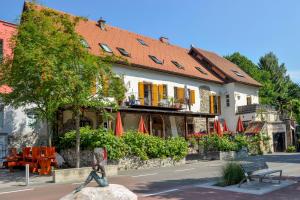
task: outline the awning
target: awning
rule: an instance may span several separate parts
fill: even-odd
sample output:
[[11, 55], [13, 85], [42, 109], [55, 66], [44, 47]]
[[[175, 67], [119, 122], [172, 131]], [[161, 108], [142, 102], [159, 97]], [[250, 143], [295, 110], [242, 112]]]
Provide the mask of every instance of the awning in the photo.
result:
[[250, 122], [245, 132], [243, 133], [248, 134], [259, 134], [262, 130], [265, 124], [265, 122]]

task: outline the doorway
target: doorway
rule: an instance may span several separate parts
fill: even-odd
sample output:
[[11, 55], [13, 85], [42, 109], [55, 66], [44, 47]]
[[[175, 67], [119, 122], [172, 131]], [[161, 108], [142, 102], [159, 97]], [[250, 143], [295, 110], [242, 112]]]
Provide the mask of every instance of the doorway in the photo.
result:
[[273, 144], [274, 152], [282, 152], [286, 149], [285, 144], [285, 134], [284, 132], [280, 132], [278, 133], [273, 133]]

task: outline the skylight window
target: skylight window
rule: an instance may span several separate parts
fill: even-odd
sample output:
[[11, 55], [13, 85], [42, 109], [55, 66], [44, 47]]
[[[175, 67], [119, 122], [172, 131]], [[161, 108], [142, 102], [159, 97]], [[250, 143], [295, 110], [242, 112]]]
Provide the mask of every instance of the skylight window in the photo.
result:
[[149, 55], [149, 56], [155, 63], [160, 64], [161, 64], [162, 66], [163, 62], [154, 56], [153, 55]]
[[199, 67], [195, 67], [198, 71], [205, 75], [206, 75], [208, 74]]
[[109, 53], [113, 53], [113, 52], [110, 47], [106, 44], [102, 43], [99, 44], [100, 46], [104, 51]]
[[82, 45], [84, 45], [82, 46], [86, 48], [90, 48], [90, 47], [88, 43], [85, 39], [82, 39], [80, 40]]
[[138, 38], [137, 40], [140, 44], [144, 46], [148, 46], [146, 42], [145, 44], [145, 41], [141, 39]]
[[235, 70], [232, 70], [237, 76], [242, 77], [246, 77], [243, 75], [239, 72]]
[[124, 56], [130, 57], [130, 54], [123, 48], [117, 47], [118, 51]]
[[171, 62], [178, 68], [180, 69], [184, 69], [184, 68], [181, 64], [176, 61], [172, 60]]

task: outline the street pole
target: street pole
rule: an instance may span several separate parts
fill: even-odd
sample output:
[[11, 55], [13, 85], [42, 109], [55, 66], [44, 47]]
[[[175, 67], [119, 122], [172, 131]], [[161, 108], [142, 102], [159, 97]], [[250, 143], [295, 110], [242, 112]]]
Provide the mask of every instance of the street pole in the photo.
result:
[[29, 184], [29, 164], [26, 164], [25, 167], [25, 185], [28, 186]]

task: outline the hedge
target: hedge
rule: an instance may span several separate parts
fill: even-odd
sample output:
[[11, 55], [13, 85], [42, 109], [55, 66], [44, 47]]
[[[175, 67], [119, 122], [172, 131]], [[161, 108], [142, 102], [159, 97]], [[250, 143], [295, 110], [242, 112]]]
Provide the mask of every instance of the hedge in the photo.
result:
[[[180, 160], [186, 156], [188, 152], [188, 144], [183, 137], [178, 137], [163, 139], [159, 137], [153, 136], [147, 134], [139, 133], [135, 131], [129, 131], [124, 133], [122, 137], [118, 137], [114, 136], [113, 132], [102, 129], [92, 129], [88, 127], [80, 128], [81, 142], [81, 149], [93, 149], [96, 147], [105, 147], [108, 152], [108, 159], [113, 160], [117, 160], [126, 157], [135, 156], [141, 158], [142, 160], [146, 160], [154, 158], [165, 158], [170, 157], [176, 160]], [[74, 148], [76, 143], [76, 137], [75, 130], [67, 133], [62, 137], [60, 139], [59, 145], [59, 149], [65, 149]]]

